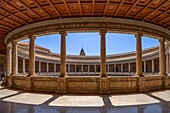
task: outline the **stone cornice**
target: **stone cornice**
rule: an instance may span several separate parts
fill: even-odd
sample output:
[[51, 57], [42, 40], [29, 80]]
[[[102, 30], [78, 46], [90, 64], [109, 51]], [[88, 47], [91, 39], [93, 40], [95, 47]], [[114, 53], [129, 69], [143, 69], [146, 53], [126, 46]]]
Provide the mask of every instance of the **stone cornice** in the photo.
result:
[[5, 38], [5, 43], [9, 43], [12, 39], [18, 40], [26, 38], [31, 34], [31, 35], [38, 36], [47, 34], [51, 34], [58, 33], [61, 31], [71, 32], [90, 31], [94, 31], [107, 30], [107, 32], [126, 33], [135, 34], [141, 32], [139, 33], [143, 33], [143, 35], [148, 36], [154, 38], [159, 38], [157, 39], [165, 38], [168, 40], [170, 40], [170, 31], [162, 27], [152, 24], [146, 22], [133, 20], [127, 19], [113, 18], [93, 17], [85, 17], [87, 18], [81, 17], [83, 18], [73, 18], [61, 19], [49, 20], [28, 25], [24, 26], [14, 30], [8, 34]]

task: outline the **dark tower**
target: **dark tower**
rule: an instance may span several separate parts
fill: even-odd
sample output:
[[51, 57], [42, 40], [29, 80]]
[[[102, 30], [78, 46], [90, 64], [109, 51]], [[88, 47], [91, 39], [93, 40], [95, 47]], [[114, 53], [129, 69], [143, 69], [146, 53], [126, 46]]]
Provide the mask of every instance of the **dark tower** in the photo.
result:
[[80, 52], [79, 56], [86, 56], [86, 55], [83, 48], [82, 48]]

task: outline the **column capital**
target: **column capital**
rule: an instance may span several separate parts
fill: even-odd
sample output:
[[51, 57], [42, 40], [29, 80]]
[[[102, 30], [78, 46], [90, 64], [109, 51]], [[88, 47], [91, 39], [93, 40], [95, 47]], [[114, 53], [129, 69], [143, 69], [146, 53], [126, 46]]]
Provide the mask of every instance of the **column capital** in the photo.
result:
[[67, 35], [66, 31], [59, 31], [59, 34], [66, 36], [67, 36]]
[[10, 46], [6, 46], [6, 49], [11, 50], [11, 47]]
[[100, 35], [105, 35], [107, 32], [107, 30], [100, 30]]
[[17, 44], [18, 42], [16, 40], [12, 40], [12, 44]]
[[37, 38], [33, 35], [29, 35], [28, 38], [31, 39], [35, 39]]
[[134, 37], [138, 38], [144, 35], [143, 34], [143, 33], [140, 32], [134, 35], [136, 36]]
[[159, 39], [159, 42], [165, 42], [165, 40], [166, 39], [163, 38]]

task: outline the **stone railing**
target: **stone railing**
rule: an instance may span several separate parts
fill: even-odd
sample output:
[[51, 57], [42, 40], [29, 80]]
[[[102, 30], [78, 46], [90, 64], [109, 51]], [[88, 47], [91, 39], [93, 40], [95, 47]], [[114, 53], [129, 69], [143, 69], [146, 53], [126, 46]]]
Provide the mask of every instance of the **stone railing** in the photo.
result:
[[[100, 72], [68, 72], [67, 75], [70, 76], [99, 76], [100, 74]], [[107, 72], [107, 75], [110, 76], [131, 76], [135, 75], [135, 72]], [[60, 72], [43, 72], [39, 73], [36, 73], [37, 76], [59, 76], [60, 74]], [[148, 72], [146, 73], [142, 73], [146, 76], [156, 76], [160, 74], [156, 72], [152, 73], [154, 72]], [[17, 74], [22, 76], [23, 74], [24, 73], [21, 73]], [[28, 73], [24, 74], [24, 75], [28, 75]]]
[[11, 87], [17, 88], [28, 91], [44, 91], [48, 92], [65, 93], [92, 93], [96, 94], [101, 93], [111, 93], [130, 92], [140, 92], [153, 90], [158, 89], [163, 89], [170, 88], [170, 76], [149, 76], [145, 77], [127, 76], [111, 76], [107, 77], [91, 76], [68, 76], [64, 78], [65, 77], [51, 76], [35, 76], [31, 77], [21, 76], [11, 76]]

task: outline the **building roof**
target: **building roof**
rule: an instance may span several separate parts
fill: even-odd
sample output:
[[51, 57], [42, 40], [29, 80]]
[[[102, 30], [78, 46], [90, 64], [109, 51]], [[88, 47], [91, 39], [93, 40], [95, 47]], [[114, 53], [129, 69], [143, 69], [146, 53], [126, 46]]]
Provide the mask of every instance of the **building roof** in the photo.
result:
[[0, 0], [0, 53], [5, 53], [5, 46], [4, 39], [7, 34], [16, 29], [23, 26], [42, 21], [49, 20], [64, 18], [88, 17], [103, 17], [122, 18], [135, 20], [139, 21], [143, 21], [157, 25], [167, 29], [170, 29], [170, 0]]
[[79, 56], [86, 56], [84, 49], [82, 48], [80, 52]]

